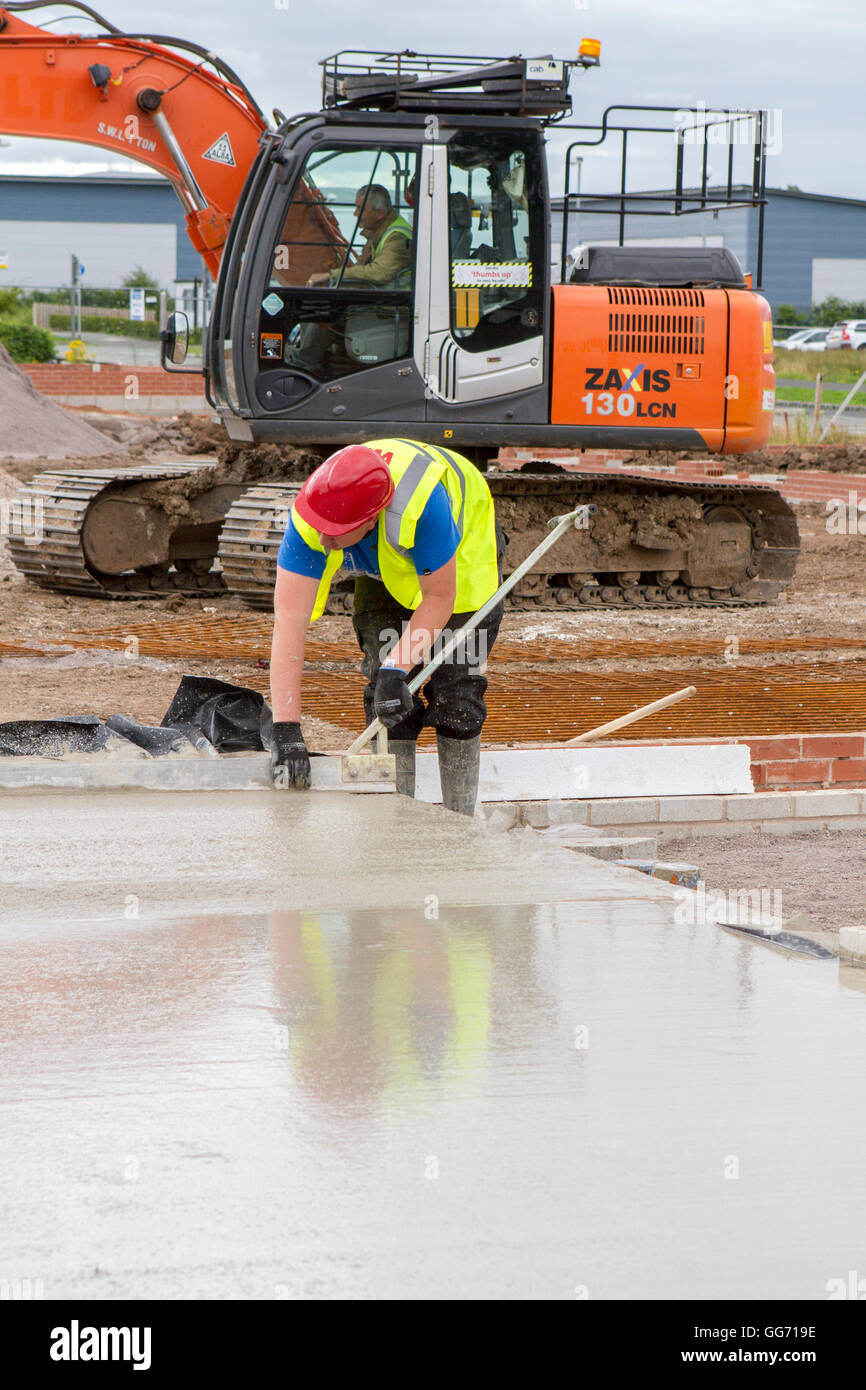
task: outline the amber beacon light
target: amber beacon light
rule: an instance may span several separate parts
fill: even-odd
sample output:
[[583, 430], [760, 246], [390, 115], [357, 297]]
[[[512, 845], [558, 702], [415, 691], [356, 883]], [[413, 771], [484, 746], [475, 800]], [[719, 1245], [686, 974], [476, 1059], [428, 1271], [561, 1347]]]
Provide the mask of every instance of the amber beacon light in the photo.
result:
[[601, 41], [590, 38], [582, 39], [579, 47], [578, 62], [586, 67], [600, 64]]

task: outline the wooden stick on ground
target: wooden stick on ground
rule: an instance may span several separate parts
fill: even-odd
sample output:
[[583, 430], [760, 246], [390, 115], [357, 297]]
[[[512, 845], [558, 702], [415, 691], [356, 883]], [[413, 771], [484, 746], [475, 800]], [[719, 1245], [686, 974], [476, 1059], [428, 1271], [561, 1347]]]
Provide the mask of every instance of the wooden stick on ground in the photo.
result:
[[569, 747], [576, 746], [609, 733], [611, 733], [696, 694], [696, 687], [689, 686], [588, 731], [568, 741], [560, 746]]

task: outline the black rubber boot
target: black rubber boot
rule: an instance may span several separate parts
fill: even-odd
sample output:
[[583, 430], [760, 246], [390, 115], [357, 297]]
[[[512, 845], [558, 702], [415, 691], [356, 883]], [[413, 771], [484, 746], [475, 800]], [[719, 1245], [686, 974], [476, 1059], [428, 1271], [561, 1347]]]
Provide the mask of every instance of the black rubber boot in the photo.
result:
[[480, 765], [481, 735], [467, 740], [448, 738], [437, 732], [437, 746], [443, 803], [447, 809], [469, 816], [474, 816], [477, 800]]
[[398, 794], [414, 798], [416, 766], [415, 762], [416, 744], [414, 740], [397, 740], [389, 739], [389, 752], [394, 754], [396, 761], [396, 790]]

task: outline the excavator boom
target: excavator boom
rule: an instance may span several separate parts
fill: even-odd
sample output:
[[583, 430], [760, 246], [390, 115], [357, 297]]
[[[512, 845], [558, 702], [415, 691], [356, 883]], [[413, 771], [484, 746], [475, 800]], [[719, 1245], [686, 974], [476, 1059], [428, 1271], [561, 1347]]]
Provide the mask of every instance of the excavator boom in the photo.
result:
[[105, 34], [61, 34], [36, 27], [20, 17], [20, 12], [42, 8], [41, 0], [0, 7], [0, 133], [81, 142], [134, 158], [169, 178], [186, 211], [188, 236], [215, 277], [232, 215], [267, 121], [238, 77], [214, 56], [180, 39], [122, 34], [85, 5], [70, 5], [101, 26]]

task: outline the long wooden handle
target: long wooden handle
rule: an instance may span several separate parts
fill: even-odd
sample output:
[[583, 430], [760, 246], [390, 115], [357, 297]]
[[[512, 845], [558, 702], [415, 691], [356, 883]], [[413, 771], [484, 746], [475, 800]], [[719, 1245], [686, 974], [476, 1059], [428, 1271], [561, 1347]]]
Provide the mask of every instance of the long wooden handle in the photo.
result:
[[563, 747], [573, 747], [606, 734], [611, 733], [696, 694], [696, 687], [689, 686], [584, 733], [566, 742]]

